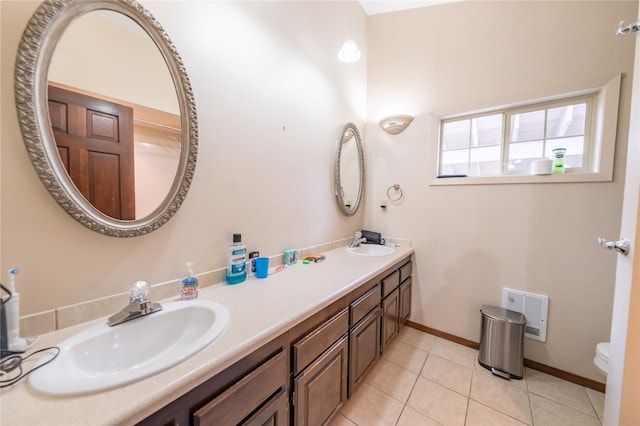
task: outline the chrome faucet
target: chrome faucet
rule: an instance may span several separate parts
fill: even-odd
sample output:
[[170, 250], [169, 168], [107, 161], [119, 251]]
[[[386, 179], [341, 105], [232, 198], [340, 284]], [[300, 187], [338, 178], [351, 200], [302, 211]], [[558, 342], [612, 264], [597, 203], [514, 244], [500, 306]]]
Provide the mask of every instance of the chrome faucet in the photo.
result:
[[362, 243], [363, 243], [367, 241], [367, 239], [363, 237], [361, 231], [356, 231], [355, 233], [353, 242], [351, 243], [349, 247], [353, 248], [357, 247]]
[[109, 326], [114, 326], [131, 320], [146, 315], [162, 310], [162, 307], [159, 303], [153, 302], [148, 298], [149, 287], [145, 281], [138, 281], [130, 285], [130, 303], [121, 311], [109, 317], [107, 321]]

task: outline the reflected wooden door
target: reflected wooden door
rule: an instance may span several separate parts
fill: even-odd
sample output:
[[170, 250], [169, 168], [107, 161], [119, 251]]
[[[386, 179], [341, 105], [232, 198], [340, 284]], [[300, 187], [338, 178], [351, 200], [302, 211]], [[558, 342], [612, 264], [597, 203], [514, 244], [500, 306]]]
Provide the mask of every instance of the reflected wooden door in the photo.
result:
[[48, 96], [49, 112], [54, 135], [60, 156], [71, 179], [82, 194], [93, 206], [110, 217], [123, 220], [135, 220], [135, 206], [133, 132], [133, 112], [132, 108], [49, 85]]

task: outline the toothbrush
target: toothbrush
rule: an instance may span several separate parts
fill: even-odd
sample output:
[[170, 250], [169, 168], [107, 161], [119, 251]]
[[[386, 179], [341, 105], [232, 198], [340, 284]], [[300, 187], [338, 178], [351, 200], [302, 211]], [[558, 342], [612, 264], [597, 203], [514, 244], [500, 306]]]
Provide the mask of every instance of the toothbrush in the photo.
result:
[[9, 350], [16, 352], [23, 352], [26, 348], [26, 344], [25, 340], [20, 338], [19, 333], [19, 313], [20, 295], [16, 290], [15, 279], [20, 270], [15, 267], [9, 270], [9, 290], [11, 293], [11, 297], [5, 304], [7, 315], [7, 327]]
[[15, 276], [19, 273], [19, 269], [17, 268], [13, 268], [9, 270], [9, 279], [10, 277], [9, 285], [9, 289], [12, 294], [16, 293], [15, 286]]

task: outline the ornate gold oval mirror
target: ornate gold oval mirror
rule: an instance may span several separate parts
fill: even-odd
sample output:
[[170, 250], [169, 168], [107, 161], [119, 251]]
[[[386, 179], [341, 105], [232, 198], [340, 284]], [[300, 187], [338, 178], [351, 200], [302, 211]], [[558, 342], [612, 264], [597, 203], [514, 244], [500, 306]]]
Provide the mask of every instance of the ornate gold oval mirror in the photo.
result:
[[335, 181], [335, 190], [338, 206], [342, 213], [348, 216], [354, 215], [358, 210], [362, 197], [364, 185], [364, 157], [361, 136], [355, 124], [351, 123], [347, 123], [344, 127], [339, 139], [336, 157], [334, 183]]
[[45, 2], [36, 11], [27, 25], [18, 50], [15, 81], [16, 104], [25, 145], [36, 172], [51, 195], [73, 218], [94, 231], [117, 237], [131, 237], [146, 234], [162, 226], [176, 213], [186, 196], [192, 180], [197, 156], [197, 116], [191, 86], [183, 63], [168, 36], [150, 13], [134, 0], [67, 0]]

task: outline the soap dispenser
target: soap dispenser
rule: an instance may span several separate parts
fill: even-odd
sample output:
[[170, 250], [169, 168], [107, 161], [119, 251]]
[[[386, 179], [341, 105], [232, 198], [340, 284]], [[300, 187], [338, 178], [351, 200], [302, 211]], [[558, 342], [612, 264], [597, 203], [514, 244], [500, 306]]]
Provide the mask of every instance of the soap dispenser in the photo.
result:
[[181, 282], [181, 300], [190, 300], [198, 298], [198, 290], [199, 282], [197, 276], [193, 272], [193, 262], [189, 261], [185, 263], [187, 272], [185, 276]]

